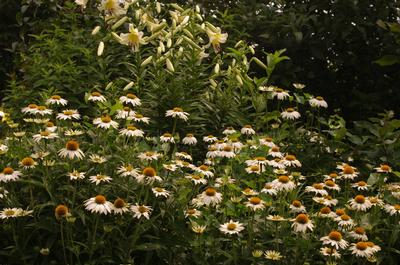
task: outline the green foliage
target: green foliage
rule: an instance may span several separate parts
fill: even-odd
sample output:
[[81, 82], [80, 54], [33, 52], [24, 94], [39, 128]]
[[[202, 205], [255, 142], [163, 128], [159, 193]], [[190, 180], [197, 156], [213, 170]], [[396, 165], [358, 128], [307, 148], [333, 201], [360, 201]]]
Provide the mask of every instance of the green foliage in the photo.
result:
[[[1, 116], [0, 161], [0, 260], [10, 264], [271, 264], [270, 250], [278, 251], [284, 264], [325, 264], [334, 260], [332, 255], [323, 256], [319, 250], [328, 244], [322, 239], [338, 229], [351, 247], [340, 249], [343, 264], [367, 263], [366, 259], [356, 256], [352, 248], [360, 239], [349, 234], [357, 226], [364, 227], [368, 236], [367, 256], [378, 264], [396, 264], [399, 252], [399, 208], [400, 121], [390, 112], [351, 125], [337, 114], [326, 116], [327, 104], [323, 98], [313, 96], [309, 90], [280, 71], [293, 68], [293, 47], [306, 41], [318, 46], [307, 26], [319, 21], [333, 22], [321, 14], [326, 3], [276, 1], [268, 4], [269, 10], [259, 9], [258, 13], [274, 31], [284, 23], [284, 35], [272, 36], [276, 42], [281, 37], [297, 43], [288, 50], [281, 48], [257, 51], [255, 45], [231, 37], [226, 40], [225, 29], [236, 29], [235, 34], [249, 34], [237, 25], [236, 16], [226, 11], [220, 16], [228, 25], [221, 30], [205, 19], [197, 6], [190, 7], [140, 0], [125, 6], [112, 1], [104, 7], [91, 0], [85, 9], [70, 1], [31, 2], [35, 7], [60, 14], [47, 20], [51, 25], [31, 23], [47, 28], [29, 35], [26, 49], [20, 50], [21, 71], [11, 79]], [[337, 2], [328, 4], [335, 12], [344, 11], [337, 19], [344, 19], [358, 3]], [[233, 1], [242, 9], [266, 7], [266, 2], [254, 1], [247, 7], [240, 1]], [[199, 144], [188, 144], [182, 139], [189, 133], [194, 133]], [[341, 210], [350, 215], [350, 227], [342, 224]], [[351, 39], [354, 31], [330, 32]], [[251, 21], [257, 20], [252, 12], [237, 13]], [[138, 113], [150, 118], [150, 122], [141, 122]], [[214, 9], [218, 7], [219, 1], [207, 3]], [[298, 210], [296, 199], [306, 209]], [[69, 100], [65, 107], [59, 97]], [[329, 207], [329, 217], [321, 214]], [[332, 61], [335, 65], [348, 58]], [[357, 194], [364, 202], [355, 201]], [[287, 90], [280, 88], [276, 84], [287, 86]], [[24, 15], [31, 6], [24, 6]], [[21, 17], [18, 22], [30, 21]], [[238, 222], [233, 228], [226, 225]], [[297, 76], [299, 70], [288, 75]], [[71, 116], [75, 109], [78, 117]]]
[[[312, 93], [321, 95], [331, 99], [331, 109], [341, 109], [341, 115], [352, 120], [364, 119], [379, 112], [390, 109], [400, 112], [396, 99], [400, 97], [399, 91], [392, 88], [397, 86], [399, 73], [399, 68], [395, 66], [398, 58], [398, 35], [389, 29], [396, 30], [399, 2], [386, 0], [374, 1], [259, 1], [255, 0], [219, 1], [206, 1], [201, 0], [193, 2], [202, 6], [213, 20], [213, 14], [218, 14], [215, 19], [228, 30], [229, 34], [244, 38], [249, 42], [258, 44], [257, 53], [265, 51], [271, 52], [285, 48], [291, 60], [280, 65], [277, 73], [271, 81], [276, 85], [284, 87], [289, 87], [293, 81], [304, 83]], [[381, 68], [378, 64], [385, 64], [386, 68]]]

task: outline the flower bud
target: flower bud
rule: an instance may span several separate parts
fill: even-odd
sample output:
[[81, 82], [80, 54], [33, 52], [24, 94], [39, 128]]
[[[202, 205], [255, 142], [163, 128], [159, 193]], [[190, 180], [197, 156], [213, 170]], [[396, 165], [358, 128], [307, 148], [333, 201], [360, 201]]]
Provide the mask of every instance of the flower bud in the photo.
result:
[[104, 50], [104, 43], [105, 42], [101, 41], [98, 46], [97, 53], [98, 56], [101, 56], [103, 54]]

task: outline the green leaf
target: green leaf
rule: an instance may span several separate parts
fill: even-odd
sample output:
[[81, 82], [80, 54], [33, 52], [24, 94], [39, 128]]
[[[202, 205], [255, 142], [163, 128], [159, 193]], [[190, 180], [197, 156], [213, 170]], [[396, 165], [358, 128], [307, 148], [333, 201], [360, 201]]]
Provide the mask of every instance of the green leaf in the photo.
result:
[[380, 65], [381, 66], [389, 66], [395, 64], [400, 63], [400, 57], [395, 55], [385, 55], [379, 59], [373, 62]]
[[301, 32], [296, 32], [292, 33], [294, 34], [296, 41], [300, 42], [301, 41], [303, 37], [303, 33]]

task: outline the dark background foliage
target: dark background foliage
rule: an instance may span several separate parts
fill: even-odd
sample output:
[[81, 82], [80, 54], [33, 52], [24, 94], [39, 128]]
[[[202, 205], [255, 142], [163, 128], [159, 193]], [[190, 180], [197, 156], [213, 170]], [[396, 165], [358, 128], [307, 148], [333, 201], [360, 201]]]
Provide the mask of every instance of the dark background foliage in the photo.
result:
[[[396, 22], [399, 16], [398, 12], [399, 0], [367, 0], [363, 1], [349, 0], [323, 1], [304, 0], [286, 1], [264, 1], [254, 0], [218, 1], [194, 0], [190, 4], [199, 4], [208, 17], [214, 19], [217, 24], [230, 34], [230, 42], [242, 37], [251, 43], [256, 43], [258, 56], [263, 56], [262, 51], [270, 52], [284, 48], [291, 59], [279, 65], [273, 76], [272, 84], [290, 89], [292, 82], [304, 82], [311, 93], [324, 96], [330, 104], [331, 110], [341, 109], [340, 114], [349, 120], [364, 119], [386, 109], [391, 109], [398, 113], [400, 109], [398, 103], [400, 96], [398, 85], [400, 70], [398, 60], [384, 60], [379, 63], [374, 62], [383, 56], [400, 54], [400, 47], [396, 30], [391, 31], [377, 25], [378, 21]], [[21, 55], [25, 50], [26, 44], [33, 40], [27, 33], [38, 34], [47, 28], [51, 22], [55, 26], [64, 26], [62, 19], [58, 18], [57, 5], [66, 1], [17, 1], [5, 0], [0, 3], [0, 28], [2, 32], [0, 39], [1, 54], [0, 81], [1, 90], [0, 96], [4, 97], [4, 92], [9, 82], [18, 78], [26, 70]], [[168, 1], [162, 3], [173, 2], [187, 4], [187, 1]]]

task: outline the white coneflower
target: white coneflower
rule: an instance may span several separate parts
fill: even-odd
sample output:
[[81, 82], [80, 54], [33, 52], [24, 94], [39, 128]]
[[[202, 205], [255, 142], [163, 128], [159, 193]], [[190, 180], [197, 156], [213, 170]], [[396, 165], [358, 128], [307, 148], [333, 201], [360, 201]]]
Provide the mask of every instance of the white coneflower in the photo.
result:
[[178, 159], [183, 159], [191, 161], [193, 160], [192, 157], [192, 156], [185, 152], [175, 152], [175, 157], [180, 158]]
[[326, 189], [331, 190], [340, 191], [341, 189], [339, 185], [335, 183], [332, 179], [329, 179], [325, 180], [324, 184]]
[[221, 150], [227, 145], [229, 145], [223, 140], [219, 140], [217, 141], [212, 145], [214, 146], [218, 149]]
[[43, 139], [47, 139], [46, 140], [58, 138], [58, 137], [57, 133], [53, 133], [49, 131], [42, 131], [38, 134], [34, 134], [32, 137], [35, 142], [39, 142]]
[[193, 134], [189, 133], [183, 138], [182, 143], [186, 145], [196, 145], [197, 143], [197, 139], [195, 138]]
[[351, 185], [354, 189], [355, 188], [359, 191], [363, 190], [364, 191], [368, 190], [370, 186], [371, 185], [369, 185], [364, 181], [360, 181], [356, 183], [354, 183]]
[[181, 160], [175, 160], [175, 164], [177, 167], [190, 168], [192, 170], [194, 170], [195, 166], [195, 165], [192, 164], [187, 161]]
[[268, 215], [266, 218], [267, 220], [275, 222], [280, 222], [287, 221], [288, 219], [283, 217], [279, 215]]
[[272, 98], [276, 98], [275, 97], [279, 100], [284, 100], [290, 96], [288, 92], [283, 89], [279, 88], [274, 88], [274, 89], [271, 94]]
[[305, 191], [305, 192], [314, 193], [315, 195], [319, 195], [324, 196], [328, 195], [328, 193], [324, 188], [325, 185], [322, 183], [315, 183], [311, 186], [306, 186]]
[[244, 203], [246, 206], [247, 207], [254, 211], [261, 210], [265, 209], [265, 202], [258, 197], [250, 197], [247, 202]]
[[287, 108], [286, 110], [281, 113], [281, 117], [284, 119], [292, 120], [299, 119], [301, 116], [299, 112], [298, 112], [293, 108]]
[[193, 217], [195, 218], [199, 218], [197, 217], [201, 216], [201, 211], [194, 208], [191, 208], [189, 209], [184, 212], [185, 216], [185, 218]]
[[119, 99], [121, 103], [126, 104], [130, 104], [134, 107], [136, 106], [140, 106], [141, 104], [141, 100], [135, 95], [131, 93], [129, 93], [125, 96], [121, 96]]
[[33, 123], [40, 124], [47, 124], [45, 123], [49, 122], [50, 119], [48, 118], [35, 118], [34, 120], [33, 118]]
[[6, 198], [9, 192], [5, 189], [2, 187], [0, 187], [0, 199]]
[[340, 179], [340, 176], [337, 174], [339, 173], [333, 172], [326, 175], [322, 175], [324, 176], [324, 180], [328, 180], [331, 179], [333, 181], [337, 181], [335, 180]]
[[384, 201], [381, 199], [377, 197], [373, 196], [369, 196], [368, 198], [370, 202], [372, 205], [373, 206], [377, 206], [381, 207], [384, 206]]
[[322, 218], [336, 218], [336, 214], [327, 206], [326, 206], [322, 208], [321, 208], [319, 212], [315, 215]]
[[366, 258], [370, 257], [374, 254], [374, 250], [371, 248], [367, 242], [359, 241], [361, 242], [354, 243], [353, 242], [349, 248], [352, 252], [356, 257], [361, 257]]
[[81, 159], [84, 157], [84, 154], [80, 148], [78, 142], [74, 141], [75, 140], [71, 140], [66, 143], [66, 147], [58, 151], [58, 155], [63, 158], [69, 157], [67, 158], [72, 159], [76, 158]]
[[271, 250], [266, 250], [264, 254], [264, 257], [269, 260], [273, 260], [278, 261], [282, 259], [283, 257], [279, 251]]
[[231, 145], [234, 149], [235, 152], [237, 152], [242, 149], [245, 145], [237, 139], [233, 139], [227, 143], [229, 144], [227, 145]]
[[320, 253], [324, 256], [328, 257], [332, 257], [336, 259], [338, 259], [342, 256], [341, 255], [335, 248], [327, 247], [323, 247], [320, 249]]
[[36, 167], [37, 163], [32, 157], [26, 157], [22, 159], [19, 163], [20, 167], [21, 166], [25, 169], [31, 169]]
[[117, 198], [114, 202], [112, 206], [112, 212], [115, 214], [119, 214], [121, 215], [130, 211], [130, 207], [129, 203], [125, 202], [123, 199], [119, 198]]
[[123, 165], [119, 167], [117, 173], [121, 175], [119, 176], [125, 177], [130, 176], [137, 177], [139, 174], [138, 170], [134, 168], [131, 164], [126, 164], [128, 165]]
[[14, 181], [18, 179], [23, 174], [19, 171], [15, 171], [13, 168], [9, 167], [5, 167], [1, 173], [0, 174], [0, 182], [5, 182]]
[[91, 212], [92, 213], [104, 214], [106, 215], [112, 212], [113, 205], [111, 202], [107, 201], [105, 196], [101, 195], [98, 195], [89, 199], [84, 202], [85, 208], [87, 210]]
[[23, 209], [21, 208], [17, 208], [13, 207], [15, 208], [5, 208], [1, 211], [0, 212], [0, 219], [4, 219], [15, 218], [20, 217], [23, 211]]
[[301, 90], [302, 89], [305, 87], [306, 87], [306, 85], [301, 83], [293, 83], [292, 85], [297, 89]]
[[366, 233], [364, 228], [362, 227], [356, 227], [354, 230], [349, 232], [348, 235], [353, 239], [361, 241], [367, 241], [368, 239], [368, 237]]
[[103, 182], [109, 182], [113, 179], [112, 178], [106, 175], [101, 174], [97, 174], [97, 175], [90, 176], [89, 179], [91, 182], [96, 184], [97, 185], [98, 185]]
[[70, 178], [70, 180], [81, 180], [85, 178], [85, 174], [87, 173], [83, 172], [80, 172], [76, 170], [71, 171], [73, 172], [68, 173], [68, 175]]
[[139, 159], [147, 161], [158, 160], [162, 155], [156, 152], [148, 151], [146, 152], [140, 153], [138, 156]]
[[134, 126], [130, 125], [127, 126], [127, 127], [120, 130], [119, 133], [122, 135], [129, 137], [144, 137], [144, 133], [143, 131], [139, 129]]
[[337, 223], [338, 221], [338, 225], [341, 229], [342, 230], [348, 230], [355, 226], [354, 220], [348, 215], [346, 214], [342, 214], [344, 215], [339, 216], [334, 219]]
[[103, 116], [99, 118], [95, 118], [93, 121], [94, 126], [95, 125], [97, 125], [98, 128], [108, 129], [111, 127], [113, 127], [115, 129], [117, 129], [119, 125], [117, 122], [113, 121], [109, 115], [103, 115]]
[[220, 156], [220, 151], [213, 145], [209, 147], [207, 153], [206, 152], [206, 157], [210, 159]]
[[55, 132], [57, 130], [57, 126], [54, 125], [54, 123], [49, 121], [48, 123], [47, 121], [45, 128], [46, 126], [45, 130], [51, 132]]
[[102, 156], [95, 154], [91, 154], [89, 157], [90, 161], [97, 164], [102, 164], [106, 162], [108, 160], [103, 156]]
[[194, 164], [187, 162], [189, 161], [181, 160], [175, 160], [175, 164], [177, 167], [190, 168], [192, 170], [194, 170], [195, 166], [196, 165], [192, 165]]
[[292, 155], [286, 155], [281, 161], [281, 163], [285, 165], [285, 167], [290, 167], [288, 166], [296, 167], [300, 167], [302, 166], [300, 161], [296, 159], [296, 156]]
[[313, 197], [313, 200], [318, 203], [329, 207], [334, 206], [338, 203], [338, 200], [333, 198], [332, 197], [328, 195], [329, 196], [319, 197]]
[[71, 216], [71, 215], [70, 211], [66, 205], [61, 204], [56, 207], [54, 213], [55, 211], [55, 216], [57, 220], [61, 220], [59, 219], [64, 218]]
[[204, 233], [204, 232], [207, 227], [208, 226], [202, 225], [200, 225], [194, 222], [192, 222], [191, 228], [193, 232], [197, 234], [201, 234]]
[[260, 191], [263, 193], [265, 193], [272, 196], [276, 195], [278, 192], [274, 187], [272, 183], [267, 183], [263, 186], [265, 187]]
[[274, 189], [276, 189], [278, 191], [284, 191], [288, 192], [296, 188], [296, 184], [291, 180], [290, 180], [289, 176], [283, 175], [282, 175], [277, 178], [278, 179], [273, 180], [271, 184], [273, 185]]
[[216, 191], [214, 188], [210, 187], [200, 194], [199, 198], [204, 205], [209, 206], [209, 205], [214, 206], [218, 204], [222, 201], [222, 194]]
[[9, 149], [7, 145], [1, 144], [0, 145], [0, 154], [5, 154]]
[[307, 230], [313, 231], [314, 226], [312, 220], [310, 220], [306, 214], [302, 213], [299, 213], [296, 218], [291, 220], [293, 222], [292, 227], [296, 233], [303, 233], [307, 232]]
[[57, 114], [57, 119], [64, 120], [71, 120], [73, 119], [78, 120], [80, 119], [80, 115], [78, 111], [75, 109], [66, 109], [68, 110], [63, 110], [62, 112]]
[[277, 157], [278, 158], [283, 158], [283, 154], [280, 152], [280, 148], [278, 146], [275, 146], [271, 147], [268, 151], [268, 155], [269, 155], [275, 158]]
[[231, 220], [228, 222], [220, 225], [219, 230], [225, 234], [229, 234], [231, 235], [235, 234], [239, 234], [244, 228], [243, 224], [239, 223], [240, 222], [235, 222], [232, 220]]
[[246, 196], [255, 196], [259, 194], [260, 193], [251, 188], [248, 187], [246, 188], [243, 190], [242, 189], [242, 194]]
[[68, 101], [62, 98], [60, 98], [62, 97], [58, 95], [55, 95], [51, 96], [48, 100], [47, 98], [46, 104], [50, 105], [53, 104], [60, 105], [64, 106], [67, 105]]
[[357, 195], [352, 199], [348, 201], [352, 210], [361, 211], [366, 211], [372, 207], [372, 205], [370, 201], [365, 196], [361, 195]]
[[213, 143], [219, 140], [218, 139], [218, 138], [212, 135], [208, 135], [208, 136], [203, 137], [203, 141], [206, 143]]
[[163, 164], [163, 168], [169, 171], [173, 172], [177, 170], [178, 168], [176, 164]]
[[69, 129], [65, 131], [64, 134], [66, 136], [79, 136], [84, 134], [84, 131], [80, 130], [76, 129], [78, 130]]
[[378, 253], [381, 249], [381, 247], [380, 246], [376, 245], [372, 242], [368, 241], [369, 242], [366, 242], [372, 253], [372, 255], [376, 254], [377, 251]]
[[153, 194], [157, 197], [163, 197], [168, 198], [170, 196], [170, 192], [163, 188], [159, 187], [154, 187], [156, 188], [152, 188], [152, 190]]
[[143, 32], [138, 30], [139, 29], [135, 28], [133, 24], [129, 23], [129, 32], [127, 33], [121, 33], [120, 36], [121, 40], [121, 44], [129, 46], [132, 50], [133, 52], [137, 52], [139, 49], [140, 44], [146, 44], [146, 43], [143, 39]]
[[123, 109], [117, 110], [117, 115], [114, 117], [117, 119], [126, 119], [131, 120], [133, 119], [132, 117], [137, 113], [130, 108], [128, 107], [123, 107]]
[[207, 180], [202, 176], [204, 175], [196, 174], [193, 174], [185, 176], [185, 178], [190, 180], [196, 185], [203, 184], [203, 185], [207, 184]]
[[13, 135], [16, 137], [21, 138], [25, 136], [26, 132], [24, 131], [21, 131], [17, 132], [13, 132]]
[[321, 240], [323, 245], [329, 245], [336, 248], [337, 249], [344, 249], [348, 247], [348, 242], [344, 240], [342, 234], [338, 231], [334, 231], [336, 230], [329, 232], [328, 236], [321, 237], [320, 240]]
[[36, 110], [35, 109], [34, 114], [37, 114], [43, 116], [47, 115], [51, 115], [53, 112], [53, 110], [49, 109], [45, 106], [38, 106]]
[[185, 121], [189, 120], [188, 119], [189, 113], [183, 111], [183, 109], [179, 107], [176, 107], [171, 110], [167, 110], [165, 116], [168, 117], [179, 118]]
[[280, 158], [275, 158], [272, 160], [268, 160], [268, 165], [274, 168], [279, 169], [285, 169], [285, 165], [282, 163], [281, 162], [282, 159]]
[[385, 205], [384, 206], [384, 210], [392, 216], [395, 215], [400, 215], [400, 204], [390, 205], [392, 204], [387, 204]]
[[134, 120], [136, 122], [142, 122], [146, 124], [149, 124], [150, 118], [142, 116], [144, 115], [137, 113], [132, 116], [130, 116], [129, 115], [128, 120]]
[[213, 177], [214, 175], [214, 173], [209, 169], [211, 168], [207, 165], [204, 164], [194, 168], [195, 171], [202, 174], [207, 177]]
[[247, 135], [251, 135], [255, 134], [255, 130], [253, 129], [251, 125], [245, 125], [241, 130], [241, 134]]
[[164, 133], [161, 137], [160, 135], [160, 141], [163, 143], [175, 143], [175, 140], [172, 134], [168, 133]]
[[342, 172], [340, 172], [340, 177], [344, 179], [348, 179], [352, 180], [357, 177], [359, 173], [356, 168], [346, 164], [341, 165], [337, 166], [337, 168], [342, 170]]
[[151, 211], [152, 213], [152, 208], [149, 206], [142, 205], [136, 204], [137, 205], [132, 205], [130, 208], [134, 215], [134, 218], [140, 219], [142, 217], [149, 219], [150, 217]]
[[50, 152], [49, 152], [40, 151], [36, 152], [32, 154], [31, 155], [32, 158], [36, 159], [40, 159], [42, 160], [50, 154]]
[[253, 165], [252, 165], [248, 167], [245, 168], [246, 172], [250, 174], [259, 174], [257, 175], [261, 174], [261, 170], [260, 166], [259, 166], [255, 164]]
[[224, 146], [223, 149], [217, 154], [221, 157], [232, 158], [236, 156], [236, 155], [232, 146], [228, 145]]
[[232, 127], [227, 127], [223, 132], [223, 134], [228, 135], [235, 134], [237, 131]]
[[267, 137], [260, 138], [259, 141], [260, 145], [266, 146], [271, 148], [275, 146], [276, 146], [274, 142], [273, 143], [273, 138], [267, 136]]
[[96, 102], [106, 102], [106, 98], [99, 92], [92, 92], [88, 98], [89, 101]]
[[22, 113], [27, 114], [35, 114], [38, 108], [38, 105], [34, 104], [30, 104], [26, 107], [22, 108]]
[[147, 167], [143, 169], [142, 174], [143, 180], [144, 178], [147, 182], [147, 183], [151, 184], [156, 181], [158, 182], [162, 182], [162, 178], [159, 176], [157, 176], [155, 169], [151, 167]]
[[291, 212], [296, 213], [296, 214], [299, 213], [305, 213], [306, 211], [306, 209], [304, 205], [302, 205], [302, 203], [298, 200], [294, 200], [290, 206], [289, 207]]
[[215, 181], [215, 187], [218, 187], [216, 188], [223, 186], [225, 186], [229, 184], [233, 184], [237, 181], [235, 179], [228, 176], [221, 178], [216, 178]]
[[388, 173], [392, 172], [392, 168], [389, 165], [385, 164], [381, 164], [383, 165], [380, 165], [380, 167], [373, 168], [379, 173]]
[[267, 166], [268, 164], [268, 162], [265, 157], [263, 157], [259, 156], [261, 157], [257, 157], [250, 159], [246, 160], [245, 162], [247, 166], [257, 165], [258, 166]]
[[320, 107], [325, 108], [329, 107], [328, 106], [327, 102], [322, 98], [324, 97], [318, 96], [314, 98], [310, 98], [309, 103], [311, 107], [315, 107], [320, 108]]

